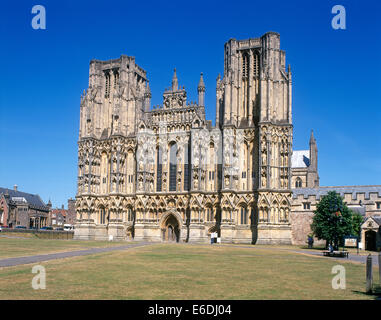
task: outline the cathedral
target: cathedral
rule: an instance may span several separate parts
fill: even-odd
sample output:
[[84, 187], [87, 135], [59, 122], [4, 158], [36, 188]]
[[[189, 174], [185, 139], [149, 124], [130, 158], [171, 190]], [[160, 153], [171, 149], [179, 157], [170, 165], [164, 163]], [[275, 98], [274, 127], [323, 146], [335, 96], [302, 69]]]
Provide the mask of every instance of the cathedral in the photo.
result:
[[[217, 232], [223, 243], [279, 244], [292, 244], [298, 231], [306, 234], [293, 221], [293, 188], [318, 188], [317, 149], [313, 133], [310, 139], [310, 150], [293, 151], [292, 98], [292, 76], [290, 66], [286, 67], [285, 51], [280, 49], [280, 34], [269, 32], [258, 38], [243, 40], [230, 39], [224, 46], [224, 73], [216, 78], [216, 112], [215, 127], [205, 116], [205, 86], [202, 73], [197, 87], [198, 102], [188, 102], [186, 89], [180, 85], [175, 68], [170, 88], [164, 89], [162, 105], [151, 107], [151, 94], [146, 70], [136, 64], [135, 58], [123, 55], [118, 59], [105, 61], [95, 60], [90, 61], [89, 86], [81, 97], [78, 151], [78, 178], [76, 202], [77, 219], [75, 233], [75, 239], [97, 239], [134, 240], [186, 242], [209, 242], [211, 233]], [[299, 216], [294, 219], [302, 223]]]

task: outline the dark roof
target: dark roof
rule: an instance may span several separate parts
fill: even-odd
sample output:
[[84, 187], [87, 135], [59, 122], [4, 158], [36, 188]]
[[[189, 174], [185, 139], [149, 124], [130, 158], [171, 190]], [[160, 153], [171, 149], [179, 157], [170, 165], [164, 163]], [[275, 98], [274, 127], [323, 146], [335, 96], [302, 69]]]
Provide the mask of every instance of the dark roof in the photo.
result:
[[16, 191], [12, 189], [2, 188], [0, 186], [0, 194], [8, 194], [10, 198], [13, 202], [12, 198], [25, 198], [25, 199], [30, 207], [33, 208], [42, 210], [49, 211], [49, 207], [43, 202], [39, 195], [35, 194], [32, 194], [19, 191]]
[[370, 199], [370, 193], [377, 193], [379, 198], [381, 195], [381, 185], [370, 185], [368, 186], [332, 186], [312, 188], [296, 188], [292, 190], [293, 194], [293, 198], [297, 198], [298, 195], [303, 194], [305, 199], [308, 199], [308, 196], [312, 195], [316, 195], [316, 200], [319, 200], [321, 196], [326, 195], [330, 191], [335, 191], [343, 197], [344, 195], [349, 193], [352, 194], [352, 200], [357, 200], [357, 193], [365, 193], [365, 199]]
[[366, 214], [366, 210], [365, 206], [349, 206], [348, 208], [353, 211], [358, 213], [359, 214], [364, 217]]

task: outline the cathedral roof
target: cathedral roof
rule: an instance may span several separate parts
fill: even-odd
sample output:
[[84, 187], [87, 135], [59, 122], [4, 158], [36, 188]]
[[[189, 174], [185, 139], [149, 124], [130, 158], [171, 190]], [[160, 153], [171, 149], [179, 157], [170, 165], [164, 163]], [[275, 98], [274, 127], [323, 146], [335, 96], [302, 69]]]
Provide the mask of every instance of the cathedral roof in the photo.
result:
[[292, 154], [291, 161], [291, 168], [307, 168], [310, 164], [310, 151], [308, 150], [294, 150]]
[[320, 197], [327, 194], [330, 191], [335, 191], [342, 196], [345, 194], [352, 194], [352, 200], [357, 200], [357, 194], [361, 193], [365, 194], [365, 199], [370, 199], [370, 193], [377, 193], [379, 198], [381, 195], [381, 185], [370, 185], [368, 186], [325, 186], [314, 188], [297, 188], [293, 189], [293, 198], [297, 198], [298, 195], [303, 194], [305, 199], [308, 199], [308, 196], [316, 195], [316, 200], [320, 200]]

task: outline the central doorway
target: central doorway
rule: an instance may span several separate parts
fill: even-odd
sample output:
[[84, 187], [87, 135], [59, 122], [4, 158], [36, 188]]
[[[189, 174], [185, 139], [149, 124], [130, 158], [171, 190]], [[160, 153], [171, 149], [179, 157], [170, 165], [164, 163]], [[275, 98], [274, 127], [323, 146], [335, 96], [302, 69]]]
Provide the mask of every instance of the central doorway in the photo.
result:
[[165, 220], [161, 230], [162, 230], [162, 239], [163, 241], [174, 242], [179, 242], [180, 236], [180, 232], [179, 223], [175, 216], [171, 213]]

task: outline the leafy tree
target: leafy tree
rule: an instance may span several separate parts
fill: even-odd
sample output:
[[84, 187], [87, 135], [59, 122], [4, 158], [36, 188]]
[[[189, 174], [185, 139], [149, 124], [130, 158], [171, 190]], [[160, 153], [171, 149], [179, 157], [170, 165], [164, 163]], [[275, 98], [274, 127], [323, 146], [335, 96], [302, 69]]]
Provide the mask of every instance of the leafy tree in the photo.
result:
[[340, 195], [334, 191], [330, 191], [327, 195], [323, 196], [317, 206], [316, 210], [314, 212], [313, 222], [311, 225], [311, 229], [317, 238], [326, 240], [327, 246], [330, 244], [337, 250], [340, 243], [342, 243], [344, 236], [352, 234], [353, 226], [352, 212], [348, 208]]
[[353, 235], [359, 237], [361, 233], [361, 225], [363, 222], [363, 217], [357, 212], [352, 211], [352, 231]]

